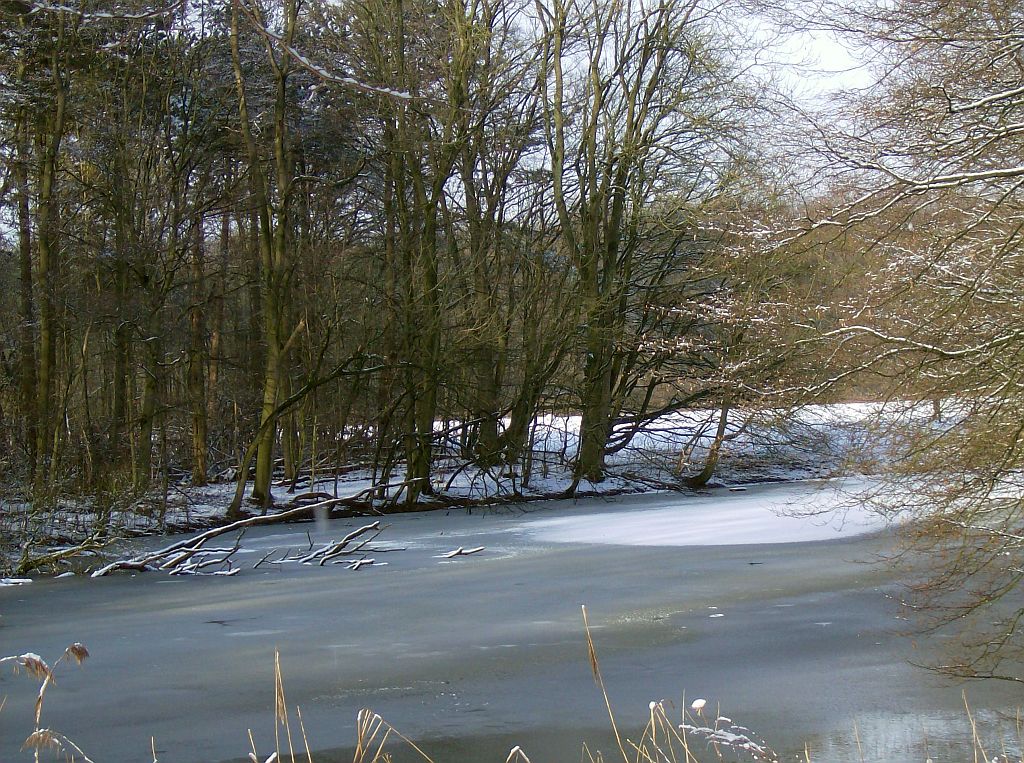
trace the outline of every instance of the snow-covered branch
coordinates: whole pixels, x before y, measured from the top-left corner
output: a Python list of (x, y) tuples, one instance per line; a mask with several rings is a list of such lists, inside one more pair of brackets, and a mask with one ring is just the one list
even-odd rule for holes
[(958, 106), (950, 106), (950, 113), (961, 113), (977, 109), (1024, 95), (1024, 85), (994, 93), (971, 102)]
[(852, 335), (866, 335), (876, 338), (885, 342), (947, 359), (959, 359), (976, 355), (1000, 348), (1014, 341), (1018, 341), (1024, 336), (1024, 332), (1018, 331), (1009, 332), (979, 344), (954, 350), (915, 340), (909, 337), (886, 333), (872, 327), (863, 325), (851, 325), (820, 334), (822, 339)]
[(31, 2), (29, 13), (66, 13), (80, 17), (85, 22), (96, 19), (111, 20), (140, 21), (163, 17), (172, 14), (182, 7), (186, 0), (179, 0), (164, 8), (153, 9), (142, 12), (122, 12), (114, 10), (102, 11), (86, 11), (79, 7), (38, 2)]
[(269, 29), (247, 8), (243, 4), (239, 3), (257, 32), (277, 45), (281, 50), (285, 52), (300, 66), (321, 80), (377, 95), (409, 101), (413, 100), (413, 96), (407, 92), (384, 87), (371, 85), (348, 75), (336, 74), (315, 63), (301, 53), (293, 46), (288, 44), (282, 36)]

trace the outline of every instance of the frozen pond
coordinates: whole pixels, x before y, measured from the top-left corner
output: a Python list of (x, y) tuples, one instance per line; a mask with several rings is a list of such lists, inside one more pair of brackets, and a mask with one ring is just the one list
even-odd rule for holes
[[(161, 763), (204, 763), (245, 758), (250, 727), (263, 756), (273, 749), (273, 650), (279, 647), (289, 705), (300, 705), (317, 763), (345, 760), (359, 708), (372, 707), (443, 763), (503, 762), (511, 744), (521, 744), (535, 763), (579, 760), (582, 741), (611, 753), (604, 707), (587, 662), (579, 605), (587, 605), (605, 680), (622, 727), (628, 733), (639, 731), (651, 700), (705, 697), (726, 715), (758, 731), (789, 761), (800, 755), (806, 742), (816, 762), (860, 760), (855, 733), (867, 760), (964, 760), (969, 733), (960, 687), (907, 664), (920, 655), (898, 631), (906, 626), (892, 598), (899, 590), (890, 572), (868, 563), (893, 542), (869, 517), (778, 518), (779, 509), (827, 507), (845, 499), (833, 490), (802, 483), (688, 497), (665, 494), (544, 503), (484, 512), (449, 511), (391, 517), (375, 545), (377, 566), (360, 569), (263, 565), (231, 578), (171, 578), (155, 574), (39, 581), (27, 587), (0, 589), (0, 654), (35, 651), (50, 660), (77, 639), (94, 655), (81, 667), (61, 671), (44, 707), (44, 723), (68, 735), (98, 763), (149, 760), (151, 735)], [(31, 760), (17, 748), (28, 730), (35, 683), (5, 671), (0, 684), (8, 703), (0, 713), (0, 761)], [(364, 522), (338, 519), (319, 529), (310, 523), (248, 532), (243, 561), (257, 561), (269, 552), (342, 536)], [(966, 688), (973, 709), (985, 724), (1018, 703), (1012, 687), (973, 683)], [(479, 546), (482, 553), (445, 560), (446, 551)]]

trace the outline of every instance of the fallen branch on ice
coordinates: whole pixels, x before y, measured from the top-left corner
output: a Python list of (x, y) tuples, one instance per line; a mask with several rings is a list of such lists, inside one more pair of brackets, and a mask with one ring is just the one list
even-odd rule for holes
[[(355, 500), (381, 489), (381, 485), (360, 491), (351, 496), (330, 499), (312, 504), (308, 504), (274, 514), (249, 517), (235, 521), (223, 526), (211, 529), (158, 550), (127, 559), (116, 560), (92, 572), (93, 578), (105, 576), (117, 570), (131, 570), (140, 571), (161, 569), (174, 571), (187, 563), (192, 557), (201, 552), (210, 553), (204, 546), (211, 539), (250, 527), (280, 523), (315, 515), (316, 510)], [(364, 527), (335, 544), (330, 544), (315, 555), (327, 554), (330, 559), (344, 552), (344, 544), (372, 529), (380, 529), (378, 521)], [(176, 574), (198, 574), (198, 568), (193, 568)], [(226, 557), (221, 561), (230, 563)]]
[(32, 580), (28, 578), (0, 578), (0, 586), (11, 586), (26, 585), (32, 583)]
[(24, 576), (45, 567), (56, 565), (62, 561), (87, 554), (99, 552), (110, 542), (98, 533), (94, 533), (76, 545), (55, 549), (36, 556), (30, 556), (28, 548), (14, 571), (17, 576)]
[[(333, 541), (323, 546), (320, 549), (294, 560), (305, 565), (317, 562), (321, 567), (329, 560), (346, 553), (354, 553), (359, 551), (368, 543), (377, 537), (382, 532), (378, 520), (350, 533), (339, 541)], [(368, 532), (373, 531), (374, 529), (376, 532), (352, 549), (347, 548), (349, 543)]]
[(475, 554), (485, 550), (483, 546), (466, 549), (460, 546), (456, 549), (436, 557), (434, 558), (450, 559), (459, 556), (465, 556)]

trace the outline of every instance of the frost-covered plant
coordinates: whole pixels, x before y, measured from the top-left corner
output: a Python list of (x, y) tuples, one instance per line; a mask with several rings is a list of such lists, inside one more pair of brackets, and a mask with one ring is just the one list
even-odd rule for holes
[(40, 760), (42, 750), (52, 750), (63, 753), (72, 760), (78, 755), (87, 763), (93, 763), (86, 754), (73, 742), (59, 732), (42, 726), (41, 717), (46, 691), (54, 682), (54, 672), (61, 662), (72, 661), (80, 665), (89, 655), (87, 648), (81, 643), (75, 642), (68, 647), (61, 656), (50, 666), (38, 654), (31, 652), (0, 658), (0, 665), (11, 664), (16, 674), (23, 672), (29, 676), (40, 680), (40, 687), (36, 698), (34, 712), (34, 729), (24, 742), (22, 748), (33, 750), (36, 763)]
[(683, 734), (703, 741), (721, 760), (723, 751), (727, 751), (747, 756), (754, 761), (778, 761), (778, 756), (763, 740), (746, 727), (736, 724), (733, 720), (718, 713), (712, 722), (704, 713), (707, 700), (699, 699), (691, 703), (691, 709), (696, 712), (698, 718), (689, 718), (679, 725), (679, 729)]

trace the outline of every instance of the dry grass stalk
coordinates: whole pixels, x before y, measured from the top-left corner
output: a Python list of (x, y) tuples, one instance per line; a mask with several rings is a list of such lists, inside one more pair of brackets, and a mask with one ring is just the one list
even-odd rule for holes
[(435, 763), (432, 759), (417, 745), (371, 710), (364, 708), (357, 714), (357, 735), (356, 746), (353, 758), (353, 763), (387, 763), (390, 759), (390, 755), (383, 749), (389, 737), (393, 734), (418, 754), (425, 763)]
[[(678, 725), (668, 717), (664, 702), (650, 702), (648, 720), (637, 741), (627, 739), (624, 745), (616, 723), (609, 698), (603, 681), (585, 606), (582, 609), (590, 665), (596, 682), (602, 694), (623, 763), (699, 763), (689, 746), (688, 735), (698, 735), (722, 760), (722, 750), (748, 755), (754, 760), (778, 761), (778, 757), (771, 748), (747, 729), (718, 714), (709, 726), (703, 715), (706, 701), (698, 698), (691, 706), (700, 718), (700, 725), (685, 716)], [(592, 755), (585, 744), (583, 750), (584, 759), (592, 763), (601, 763), (601, 754)]]
[(531, 763), (529, 758), (517, 744), (510, 751), (506, 759), (505, 763)]
[[(279, 651), (275, 648), (275, 662), (274, 666), (275, 678), (275, 751), (264, 763), (274, 763), (282, 759), (281, 751), (280, 728), (284, 727), (289, 756), (291, 763), (295, 763), (296, 759), (283, 681), (283, 674), (281, 668)], [(313, 763), (311, 751), (300, 708), (296, 705), (296, 711), (306, 755), (307, 763)], [(259, 763), (259, 759), (251, 729), (248, 729), (248, 735), (252, 751), (247, 756), (254, 763)]]
[(979, 752), (982, 756), (982, 760), (987, 763), (988, 759), (981, 745), (978, 731), (975, 720), (968, 703), (966, 695), (966, 691), (962, 692), (963, 701), (971, 727), (974, 751), (974, 759), (975, 763), (979, 763)]
[[(377, 714), (364, 709), (357, 715), (357, 745), (352, 763), (364, 763), (379, 760), (384, 746), (391, 731), (390, 726)], [(376, 739), (380, 733), (380, 740)], [(372, 749), (376, 746), (376, 750)]]
[(73, 758), (75, 752), (89, 763), (88, 757), (71, 741), (51, 729), (44, 729), (41, 724), (41, 715), (46, 692), (49, 686), (55, 683), (54, 671), (61, 662), (72, 661), (80, 665), (89, 655), (87, 648), (78, 641), (69, 646), (51, 667), (37, 654), (31, 652), (0, 658), (0, 664), (13, 663), (15, 674), (23, 670), (30, 676), (41, 680), (34, 707), (34, 730), (25, 741), (22, 749), (32, 749), (36, 763), (40, 760), (40, 753), (47, 749), (59, 749)]
[(625, 763), (630, 763), (630, 759), (623, 744), (610, 702), (608, 694), (605, 688), (592, 638), (585, 604), (581, 607), (591, 669), (598, 687), (602, 693), (607, 711), (619, 750)]
[[(60, 658), (54, 663), (53, 668), (46, 668), (45, 663), (36, 656), (38, 664), (33, 667), (37, 671), (41, 668), (45, 668), (45, 674), (36, 699), (35, 708), (35, 719), (36, 729), (40, 728), (41, 715), (45, 694), (49, 686), (55, 683), (54, 671), (61, 662), (68, 661), (73, 661), (80, 666), (89, 655), (88, 649), (77, 641), (67, 648)], [(30, 655), (22, 655), (23, 658)]]
[(50, 729), (38, 728), (25, 740), (22, 746), (22, 750), (33, 749), (35, 760), (39, 760), (40, 753), (46, 750), (50, 750), (62, 753), (72, 761), (78, 756), (86, 763), (94, 763), (79, 747), (66, 737)]
[(299, 722), (304, 746), (307, 758), (307, 763), (313, 763), (308, 738), (301, 713), (301, 709), (296, 705), (296, 711)]
[(32, 652), (28, 652), (21, 655), (9, 656), (0, 659), (0, 664), (13, 662), (15, 675), (23, 670), (30, 676), (36, 678), (45, 679), (50, 673), (50, 668), (40, 656)]
[(684, 763), (697, 763), (697, 759), (691, 754), (686, 736), (676, 724), (668, 718), (663, 702), (652, 701), (649, 705), (649, 718), (638, 743), (629, 742), (635, 751), (637, 763), (679, 763), (681, 755)]
[(90, 656), (86, 647), (82, 644), (78, 642), (75, 642), (66, 649), (62, 659), (67, 658), (75, 661), (76, 664), (80, 665)]
[(280, 759), (281, 753), (279, 734), (280, 727), (284, 725), (291, 763), (295, 763), (295, 757), (283, 683), (283, 679), (280, 666), (280, 657), (279, 652), (275, 647), (275, 741), (277, 758)]
[(55, 733), (48, 729), (37, 729), (30, 734), (26, 739), (22, 746), (22, 750), (31, 749), (42, 750), (49, 749), (61, 752), (64, 750), (63, 745)]

